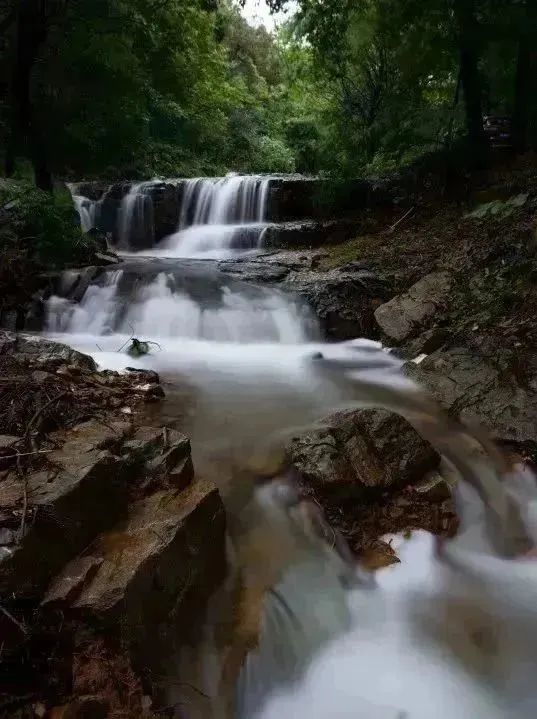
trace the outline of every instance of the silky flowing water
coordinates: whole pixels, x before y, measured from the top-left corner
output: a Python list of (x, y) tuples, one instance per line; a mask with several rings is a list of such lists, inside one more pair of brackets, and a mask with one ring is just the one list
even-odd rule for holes
[[(187, 385), (195, 406), (189, 428), (198, 472), (213, 473), (228, 503), (231, 526), (237, 519), (242, 528), (233, 537), (231, 556), (237, 557), (252, 528), (265, 527), (267, 565), (278, 567), (266, 594), (258, 646), (249, 653), (231, 688), (231, 714), (246, 719), (350, 717), (396, 719), (533, 717), (537, 715), (535, 612), (537, 588), (536, 563), (517, 558), (533, 548), (537, 540), (529, 511), (535, 506), (533, 478), (503, 465), (488, 446), (442, 416), (420, 389), (404, 376), (401, 363), (378, 344), (364, 340), (340, 344), (324, 344), (310, 313), (300, 302), (273, 289), (225, 279), (209, 260), (233, 248), (233, 239), (248, 226), (257, 227), (255, 245), (260, 242), (268, 198), (267, 180), (235, 177), (219, 180), (192, 180), (187, 186), (176, 233), (151, 252), (177, 258), (174, 265), (130, 279), (128, 268), (115, 270), (88, 287), (80, 303), (54, 296), (48, 303), (48, 329), (52, 335), (93, 356), (102, 367), (121, 369), (133, 365), (159, 371), (175, 392)], [(312, 534), (277, 481), (254, 493), (252, 479), (264, 462), (281, 450), (293, 433), (339, 408), (380, 406), (404, 415), (443, 455), (445, 469), (464, 482), (462, 536), (439, 551), (433, 537), (417, 532), (410, 539), (394, 538), (402, 563), (366, 578)], [(208, 699), (191, 698), (181, 717), (227, 716), (219, 697), (218, 647), (209, 622), (196, 658), (204, 667), (192, 675)], [(146, 203), (135, 200), (144, 187), (138, 186), (124, 200), (120, 221), (126, 238), (128, 224), (148, 215)], [(235, 492), (234, 476), (220, 476), (213, 459), (226, 457), (248, 486), (244, 492)], [(122, 350), (133, 336), (153, 342), (150, 353), (135, 361)], [(255, 570), (265, 579), (263, 561)], [(173, 398), (165, 411), (173, 414)]]

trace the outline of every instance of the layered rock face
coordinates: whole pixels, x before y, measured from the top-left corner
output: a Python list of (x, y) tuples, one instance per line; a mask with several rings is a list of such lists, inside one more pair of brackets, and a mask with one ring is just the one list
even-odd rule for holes
[[(362, 222), (361, 216), (365, 210), (383, 206), (391, 206), (394, 193), (390, 186), (367, 180), (346, 181), (345, 185), (312, 177), (290, 175), (270, 177), (265, 220), (270, 224), (263, 240), (266, 247), (310, 248), (329, 243), (343, 242), (353, 236)], [(70, 186), (74, 195), (87, 198), (88, 202), (93, 203), (96, 226), (102, 231), (110, 234), (113, 244), (118, 245), (126, 240), (122, 235), (122, 216), (127, 210), (128, 196), (137, 193), (147, 205), (129, 231), (128, 243), (131, 250), (147, 249), (177, 230), (185, 197), (186, 179), (134, 183), (124, 181), (108, 185), (98, 182), (81, 182)]]
[[(28, 693), (45, 698), (48, 706), (68, 702), (71, 711), (87, 711), (87, 693), (92, 697), (91, 711), (106, 715), (116, 702), (124, 708), (127, 700), (109, 687), (115, 673), (132, 677), (133, 715), (142, 712), (143, 694), (159, 694), (154, 678), (164, 674), (179, 645), (190, 638), (193, 626), (198, 626), (205, 603), (225, 574), (225, 512), (217, 489), (207, 481), (195, 480), (189, 439), (176, 430), (143, 425), (144, 405), (158, 400), (162, 393), (156, 373), (133, 370), (121, 376), (114, 372), (97, 372), (91, 359), (67, 347), (33, 337), (4, 334), (0, 338), (0, 362), (3, 378), (11, 377), (11, 389), (0, 392), (0, 409), (5, 433), (0, 438), (0, 624), (3, 646), (1, 690), (13, 698)], [(106, 680), (86, 680), (105, 655), (110, 667)], [(31, 657), (35, 672), (24, 671), (25, 656)]]

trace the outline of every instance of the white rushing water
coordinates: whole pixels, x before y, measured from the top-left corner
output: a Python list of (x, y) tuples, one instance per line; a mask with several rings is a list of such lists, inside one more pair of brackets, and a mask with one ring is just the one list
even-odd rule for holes
[(137, 244), (137, 237), (141, 234), (146, 243), (154, 244), (154, 211), (152, 198), (147, 190), (153, 183), (149, 182), (133, 183), (129, 190), (122, 200), (118, 217), (118, 227), (119, 249), (124, 250), (136, 249)]
[[(410, 540), (395, 538), (402, 564), (379, 572), (374, 585), (348, 587), (355, 574), (329, 551), (323, 552), (309, 546), (296, 556), (283, 557), (290, 564), (278, 585), (267, 596), (259, 646), (248, 657), (237, 686), (237, 716), (241, 719), (329, 719), (429, 719), (433, 715), (443, 719), (533, 719), (537, 714), (537, 694), (532, 691), (537, 660), (534, 618), (537, 583), (534, 563), (497, 559), (491, 547), (478, 548), (483, 554), (451, 556), (455, 569), (439, 563), (431, 536), (419, 533)], [(206, 263), (190, 264), (178, 261), (177, 268), (131, 277), (126, 269), (107, 273), (88, 287), (79, 303), (53, 296), (48, 303), (49, 334), (93, 356), (100, 366), (120, 370), (132, 365), (158, 371), (179, 387), (186, 382), (196, 393), (196, 414), (191, 431), (194, 450), (224, 448), (245, 461), (273, 437), (285, 436), (343, 406), (379, 406), (415, 414), (423, 421), (424, 434), (469, 475), (482, 476), (492, 487), (494, 471), (487, 458), (467, 460), (463, 441), (427, 434), (441, 418), (430, 416), (417, 388), (402, 375), (400, 363), (375, 343), (364, 341), (340, 344), (322, 344), (311, 318), (297, 302), (273, 289), (255, 287), (220, 276)], [(210, 255), (231, 247), (238, 228), (259, 227), (266, 214), (268, 180), (231, 177), (223, 180), (188, 180), (179, 229), (166, 252)], [(140, 186), (124, 202), (126, 224), (146, 227), (137, 204)], [(298, 536), (282, 509), (274, 509), (274, 536)], [(124, 351), (131, 337), (153, 342), (150, 353), (134, 360)], [(494, 561), (487, 579), (478, 575)]]
[(71, 336), (88, 337), (85, 343), (93, 350), (104, 336), (109, 341), (111, 333), (123, 341), (133, 335), (140, 339), (157, 341), (168, 349), (186, 340), (215, 343), (210, 345), (212, 352), (218, 351), (219, 343), (299, 345), (316, 338), (315, 323), (300, 304), (295, 303), (278, 291), (259, 288), (246, 292), (241, 285), (215, 286), (215, 296), (206, 302), (197, 298), (198, 288), (192, 293), (176, 288), (174, 278), (170, 273), (160, 272), (154, 280), (136, 283), (135, 290), (123, 297), (121, 289), (122, 270), (105, 273), (99, 284), (90, 284), (80, 302), (74, 303), (68, 299), (54, 296), (49, 300), (47, 316), (48, 330), (53, 333), (67, 333)]
[(80, 195), (74, 194), (72, 185), (68, 185), (75, 207), (79, 215), (81, 228), (85, 234), (95, 227), (98, 214), (99, 203)]
[(224, 178), (198, 178), (184, 181), (183, 195), (177, 232), (160, 242), (157, 253), (169, 257), (225, 257), (237, 250), (253, 249), (261, 245), (264, 232), (267, 226), (267, 216), (270, 181), (268, 177), (231, 175)]

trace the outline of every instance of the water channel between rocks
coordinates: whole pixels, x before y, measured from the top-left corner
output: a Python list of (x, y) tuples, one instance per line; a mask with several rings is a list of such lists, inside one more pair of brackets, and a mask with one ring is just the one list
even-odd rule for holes
[[(297, 427), (321, 418), (347, 399), (338, 385), (316, 371), (313, 359), (320, 353), (336, 362), (353, 358), (353, 344), (326, 344), (314, 315), (303, 301), (268, 284), (258, 284), (227, 271), (219, 260), (260, 255), (267, 226), (270, 179), (231, 177), (218, 180), (203, 179), (187, 181), (175, 232), (140, 253), (133, 252), (131, 237), (148, 233), (153, 243), (152, 209), (143, 184), (133, 185), (122, 201), (119, 219), (119, 246), (126, 254), (125, 263), (98, 275), (74, 303), (69, 291), (48, 300), (47, 333), (94, 357), (100, 366), (118, 370), (132, 365), (160, 372), (168, 397), (161, 410), (167, 424), (176, 424), (191, 436), (197, 471), (216, 480), (225, 494), (230, 494), (225, 471), (220, 477), (212, 459), (231, 452), (230, 464), (252, 452), (279, 429)], [(302, 615), (308, 634), (296, 627), (283, 609), (268, 609), (264, 627), (265, 651), (251, 654), (241, 675), (238, 708), (240, 717), (367, 717), (429, 719), (433, 714), (447, 718), (507, 717), (489, 691), (477, 686), (433, 644), (424, 642), (406, 620), (415, 607), (415, 594), (421, 591), (423, 601), (433, 596), (437, 587), (432, 560), (432, 539), (424, 533), (401, 543), (402, 564), (380, 573), (380, 599), (371, 603), (367, 594), (346, 591), (333, 561), (304, 562), (296, 574), (285, 578), (280, 589), (293, 610)], [(135, 360), (119, 350), (133, 337), (153, 343), (149, 354)], [(94, 202), (79, 196), (77, 202), (85, 230), (100, 213)], [(308, 675), (300, 689), (281, 693), (273, 703), (264, 703), (271, 690), (286, 690), (303, 674)], [(188, 716), (208, 716), (205, 703), (194, 701)], [(316, 655), (324, 643), (327, 652), (308, 667), (299, 663)], [(204, 691), (214, 694), (217, 689), (205, 673)], [(187, 680), (200, 681), (200, 673), (193, 670)], [(266, 681), (251, 681), (251, 676), (264, 677)], [(188, 672), (182, 661), (182, 679)]]

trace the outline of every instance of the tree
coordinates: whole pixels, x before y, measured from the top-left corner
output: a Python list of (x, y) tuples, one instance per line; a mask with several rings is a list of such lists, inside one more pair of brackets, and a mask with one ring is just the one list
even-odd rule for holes
[(488, 146), (483, 125), (482, 96), (482, 88), (479, 71), (479, 29), (476, 15), (475, 0), (453, 0), (453, 5), (460, 55), (460, 79), (464, 94), (466, 113), (466, 124), (471, 151), (477, 164), (482, 166), (486, 161)]
[(513, 118), (513, 140), (515, 148), (519, 153), (525, 152), (528, 146), (529, 138), (529, 129), (532, 104), (534, 107), (537, 90), (537, 83), (535, 79), (537, 74), (537, 4), (532, 0), (525, 0), (520, 16), (519, 29), (518, 50), (515, 85), (515, 94)]
[(37, 186), (48, 191), (52, 190), (52, 181), (46, 149), (46, 144), (42, 135), (38, 115), (35, 110), (31, 92), (32, 74), (43, 45), (46, 41), (52, 25), (65, 12), (67, 0), (14, 0), (5, 17), (5, 30), (13, 26), (11, 42), (11, 81), (10, 86), (11, 108), (10, 132), (7, 144), (5, 163), (6, 175), (11, 176), (14, 170), (16, 152), (26, 143), (28, 152), (32, 162)]

